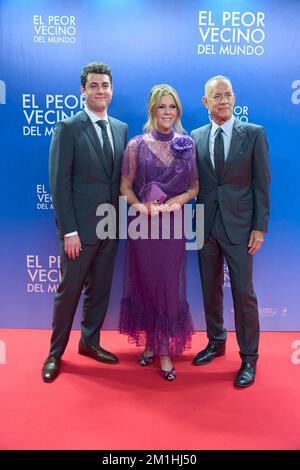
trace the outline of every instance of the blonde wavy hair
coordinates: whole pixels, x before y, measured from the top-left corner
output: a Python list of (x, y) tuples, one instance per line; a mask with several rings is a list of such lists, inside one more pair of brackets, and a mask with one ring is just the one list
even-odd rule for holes
[(174, 88), (167, 84), (158, 84), (153, 87), (150, 92), (148, 100), (148, 119), (144, 126), (144, 131), (148, 133), (152, 128), (157, 129), (156, 114), (161, 98), (166, 95), (171, 95), (175, 102), (177, 108), (178, 114), (175, 124), (176, 131), (179, 133), (183, 133), (183, 128), (181, 123), (182, 109), (181, 103), (178, 94)]

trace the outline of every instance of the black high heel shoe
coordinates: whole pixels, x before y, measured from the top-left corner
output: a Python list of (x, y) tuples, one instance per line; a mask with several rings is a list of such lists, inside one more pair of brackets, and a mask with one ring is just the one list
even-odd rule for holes
[(151, 365), (154, 361), (154, 355), (148, 357), (143, 354), (145, 353), (142, 353), (138, 360), (139, 364), (144, 367), (145, 366)]

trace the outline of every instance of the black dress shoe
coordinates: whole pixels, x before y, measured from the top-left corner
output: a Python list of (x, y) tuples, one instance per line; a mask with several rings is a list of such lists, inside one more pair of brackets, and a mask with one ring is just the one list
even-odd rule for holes
[(118, 358), (116, 356), (100, 347), (101, 346), (93, 346), (82, 343), (80, 340), (78, 348), (78, 353), (85, 356), (91, 357), (100, 362), (111, 364), (115, 364), (119, 362)]
[(42, 377), (44, 382), (52, 382), (57, 376), (59, 372), (59, 368), (61, 360), (61, 358), (55, 357), (53, 356), (49, 356), (44, 363), (42, 370)]
[(225, 353), (225, 341), (224, 343), (218, 344), (208, 344), (206, 348), (198, 353), (196, 357), (194, 358), (193, 363), (195, 365), (202, 365), (210, 363), (213, 359), (219, 356), (223, 356)]
[(244, 362), (246, 363), (242, 363), (242, 365), (236, 377), (234, 385), (238, 387), (247, 387), (253, 384), (255, 380), (256, 369), (256, 365), (255, 364)]

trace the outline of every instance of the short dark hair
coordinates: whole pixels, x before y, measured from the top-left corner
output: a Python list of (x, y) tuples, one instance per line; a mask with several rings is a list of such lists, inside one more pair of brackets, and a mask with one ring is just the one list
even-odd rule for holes
[(106, 64), (99, 62), (93, 62), (88, 64), (86, 64), (81, 73), (81, 85), (85, 88), (87, 80), (88, 73), (104, 74), (108, 75), (110, 79), (111, 85), (112, 83), (112, 72), (110, 67)]

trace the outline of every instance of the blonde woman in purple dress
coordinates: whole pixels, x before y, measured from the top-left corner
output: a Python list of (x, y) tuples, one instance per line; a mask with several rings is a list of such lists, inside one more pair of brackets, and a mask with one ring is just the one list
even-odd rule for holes
[[(163, 378), (170, 381), (177, 378), (172, 358), (190, 347), (194, 329), (186, 297), (186, 260), (184, 231), (179, 238), (175, 234), (175, 224), (183, 230), (183, 205), (197, 196), (199, 186), (194, 143), (190, 136), (184, 135), (180, 119), (182, 112), (181, 104), (177, 92), (169, 85), (163, 84), (152, 87), (148, 102), (148, 120), (145, 126), (145, 134), (134, 137), (128, 144), (123, 159), (121, 186), (121, 194), (126, 197), (129, 204), (142, 214), (148, 226), (150, 234), (148, 238), (128, 238), (126, 244), (124, 282), (120, 316), (120, 332), (129, 336), (129, 341), (145, 348), (139, 359), (140, 365), (145, 366), (152, 364), (156, 356), (160, 357), (160, 373)], [(163, 226), (162, 221), (167, 211), (169, 219), (169, 236), (163, 236)], [(151, 225), (154, 221), (157, 224), (159, 235), (151, 238)]]

